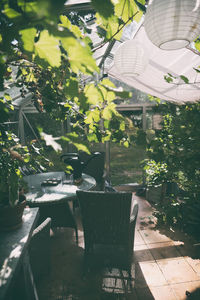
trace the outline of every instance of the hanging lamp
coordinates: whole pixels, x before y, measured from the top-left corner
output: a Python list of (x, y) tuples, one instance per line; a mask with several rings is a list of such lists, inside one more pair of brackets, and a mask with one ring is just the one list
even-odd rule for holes
[(114, 64), (120, 74), (126, 77), (133, 77), (141, 75), (144, 71), (147, 64), (148, 64), (148, 60), (146, 52), (143, 46), (137, 42), (132, 40), (128, 40), (120, 45), (117, 50), (114, 57)]
[(172, 50), (179, 49), (185, 47), (197, 38), (200, 34), (200, 0), (154, 0), (149, 3), (145, 16), (144, 25), (146, 33), (151, 42), (160, 48), (164, 50)]

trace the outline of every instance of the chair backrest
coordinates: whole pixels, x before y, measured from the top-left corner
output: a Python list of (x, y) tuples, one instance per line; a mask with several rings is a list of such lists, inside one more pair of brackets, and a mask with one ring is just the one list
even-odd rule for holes
[(33, 273), (35, 281), (38, 282), (41, 277), (49, 272), (50, 264), (50, 236), (51, 218), (48, 218), (40, 224), (36, 229), (34, 229), (30, 242), (29, 249), (29, 254), (31, 266)]
[(128, 192), (113, 192), (91, 191), (77, 191), (77, 194), (81, 209), (82, 220), (83, 226), (84, 231), (85, 243), (94, 244), (104, 244), (121, 245), (129, 243), (130, 227), (131, 204), (132, 202), (132, 193)]
[(104, 173), (105, 157), (105, 152), (98, 152), (98, 155), (95, 155), (96, 152), (95, 152), (90, 155), (84, 152), (80, 152), (79, 154), (80, 160), (87, 164), (86, 165), (83, 170), (83, 172), (95, 178), (95, 179), (97, 183), (101, 181), (103, 177)]

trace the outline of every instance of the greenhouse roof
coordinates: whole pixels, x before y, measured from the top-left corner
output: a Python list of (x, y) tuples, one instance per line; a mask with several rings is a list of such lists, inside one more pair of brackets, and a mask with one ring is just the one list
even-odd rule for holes
[[(133, 22), (125, 28), (120, 42), (118, 41), (114, 41), (105, 44), (103, 40), (99, 38), (95, 24), (91, 22), (90, 27), (92, 30), (90, 37), (92, 40), (95, 48), (94, 56), (98, 64), (101, 68), (104, 75), (106, 73), (110, 76), (126, 84), (131, 87), (161, 99), (181, 104), (187, 102), (194, 102), (200, 100), (200, 73), (195, 71), (194, 68), (198, 68), (200, 65), (200, 53), (193, 48), (192, 45), (178, 50), (162, 50), (154, 45), (148, 38), (145, 31), (142, 20), (140, 23)], [(127, 40), (133, 40), (134, 43), (142, 45), (148, 54), (148, 63), (143, 73), (138, 76), (126, 77), (120, 73), (113, 61), (115, 53), (120, 44)], [(91, 9), (90, 1), (70, 0), (66, 2), (65, 9), (83, 10), (84, 8)], [(169, 83), (163, 78), (169, 74), (173, 75), (173, 80)], [(188, 79), (188, 83), (183, 80), (184, 78)], [(96, 47), (98, 45), (101, 47)]]
[[(200, 100), (200, 73), (195, 71), (194, 68), (198, 68), (200, 65), (200, 54), (190, 46), (189, 47), (176, 50), (162, 50), (154, 45), (147, 37), (143, 24), (139, 24), (137, 32), (131, 37), (135, 43), (138, 43), (143, 46), (148, 55), (148, 63), (143, 73), (136, 77), (128, 77), (122, 76), (114, 63), (112, 65), (108, 70), (109, 75), (135, 88), (144, 92), (168, 101), (179, 103), (190, 102), (194, 102)], [(172, 82), (168, 83), (163, 77), (169, 74), (176, 78)], [(187, 84), (180, 76), (186, 77), (189, 81)]]
[[(122, 82), (132, 88), (159, 98), (165, 100), (181, 104), (187, 102), (194, 102), (200, 100), (200, 72), (197, 72), (193, 69), (200, 67), (200, 53), (190, 46), (177, 50), (162, 50), (154, 45), (148, 38), (144, 29), (143, 20), (139, 23), (133, 22), (126, 27), (123, 32), (122, 37), (120, 42), (115, 40), (105, 43), (103, 37), (101, 39), (97, 32), (100, 28), (97, 28), (95, 23), (94, 14), (90, 14), (94, 16), (87, 22), (87, 26), (92, 30), (89, 36), (93, 42), (94, 52), (94, 57), (101, 70), (101, 74), (96, 78), (83, 75), (82, 80), (86, 82), (97, 80), (106, 74), (110, 77), (121, 82)], [(121, 43), (131, 39), (136, 44), (140, 44), (148, 54), (148, 63), (143, 73), (138, 76), (126, 77), (120, 73), (113, 61), (116, 51)], [(64, 12), (66, 14), (71, 11), (80, 11), (89, 12), (94, 11), (89, 0), (68, 0), (65, 5)], [(23, 106), (28, 111), (31, 104), (31, 94), (27, 94), (26, 98), (21, 97), (20, 89), (14, 86), (8, 90), (14, 101), (13, 103), (16, 108)], [(163, 78), (170, 73), (174, 78), (172, 82), (169, 83)], [(189, 83), (187, 83), (180, 77), (181, 75), (189, 79)], [(134, 104), (134, 99), (132, 99), (132, 103)]]

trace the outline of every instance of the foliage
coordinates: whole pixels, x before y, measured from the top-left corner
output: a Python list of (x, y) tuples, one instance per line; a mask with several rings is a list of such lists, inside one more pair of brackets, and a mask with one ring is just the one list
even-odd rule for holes
[[(161, 184), (169, 182), (175, 182), (179, 187), (180, 192), (179, 197), (182, 202), (181, 209), (179, 212), (179, 206), (180, 202), (171, 195), (169, 195), (169, 198), (164, 211), (165, 218), (172, 221), (176, 210), (177, 211), (182, 214), (179, 220), (183, 217), (185, 210), (192, 209), (197, 203), (200, 207), (200, 155), (199, 151), (200, 147), (200, 142), (199, 138), (200, 132), (200, 104), (198, 103), (185, 105), (179, 106), (172, 104), (161, 105), (157, 108), (163, 115), (162, 130), (155, 131), (155, 136), (148, 146), (148, 158), (145, 168), (147, 174), (148, 182), (153, 185), (156, 184)], [(187, 223), (189, 217), (183, 219), (183, 221)], [(196, 225), (198, 220), (198, 224), (200, 224), (200, 220), (196, 217)], [(195, 211), (193, 208), (193, 219), (194, 215)]]
[[(94, 82), (88, 85), (81, 84), (82, 73), (93, 76), (99, 69), (92, 55), (95, 50), (89, 37), (85, 35), (85, 26), (78, 27), (71, 22), (67, 16), (61, 14), (65, 1), (37, 1), (8, 1), (4, 0), (1, 4), (1, 21), (2, 27), (1, 34), (1, 66), (4, 73), (0, 74), (0, 88), (4, 90), (5, 79), (11, 79), (11, 70), (10, 65), (18, 68), (16, 76), (17, 84), (21, 87), (22, 97), (28, 89), (33, 93), (33, 100), (36, 107), (41, 113), (44, 110), (50, 114), (54, 118), (61, 120), (65, 119), (68, 114), (74, 121), (73, 131), (79, 131), (80, 127), (85, 131), (84, 125), (87, 128), (90, 121), (92, 122), (87, 131), (89, 139), (103, 142), (111, 138), (120, 140), (125, 129), (122, 119), (116, 111), (113, 101), (116, 97), (116, 93), (114, 85), (107, 79), (98, 84)], [(133, 19), (133, 16), (136, 12), (141, 18), (142, 14), (141, 7), (145, 4), (143, 0), (137, 1), (137, 5), (134, 1), (121, 1), (115, 4), (108, 0), (103, 7), (99, 1), (91, 1), (97, 11), (97, 21), (102, 28), (106, 25), (107, 35), (114, 35), (110, 27), (115, 28), (121, 33), (124, 26), (130, 16), (130, 10), (133, 14), (128, 23)], [(105, 129), (103, 132), (99, 132), (99, 120), (103, 117)], [(110, 128), (116, 123), (116, 131)], [(73, 143), (73, 140), (68, 136), (68, 140)], [(73, 14), (69, 17), (73, 22)], [(102, 18), (103, 22), (98, 22), (99, 18)], [(130, 93), (126, 93), (125, 97), (128, 97)]]
[(0, 143), (0, 153), (1, 157), (0, 164), (0, 179), (1, 177), (0, 186), (1, 196), (0, 205), (15, 205), (19, 201), (19, 197), (18, 193), (21, 185), (22, 185), (22, 174), (21, 172), (25, 166), (26, 168), (31, 168), (32, 172), (36, 171), (40, 168), (42, 168), (41, 161), (43, 165), (48, 165), (49, 161), (42, 156), (43, 155), (33, 142), (29, 149), (27, 146), (23, 146), (19, 143), (19, 139), (14, 134), (10, 132), (5, 130), (1, 124), (0, 129), (1, 138)]
[[(95, 49), (90, 38), (85, 34), (90, 32), (85, 22), (87, 16), (71, 13), (68, 18), (63, 12), (65, 0), (55, 1), (37, 0), (1, 0), (0, 6), (0, 91), (4, 91), (13, 81), (19, 87), (23, 98), (29, 90), (33, 96), (33, 102), (38, 111), (48, 113), (52, 119), (63, 121), (70, 116), (72, 128), (72, 132), (64, 137), (54, 137), (40, 130), (42, 139), (57, 150), (61, 149), (58, 140), (67, 142), (72, 144), (79, 150), (89, 151), (86, 145), (90, 142), (103, 142), (111, 140), (127, 146), (129, 142), (129, 135), (125, 134), (126, 124), (124, 118), (117, 112), (113, 100), (121, 93), (116, 91), (115, 85), (107, 79), (97, 83), (94, 79), (100, 71), (93, 56)], [(105, 0), (103, 6), (100, 0), (92, 0), (91, 4), (96, 12), (96, 21), (102, 32), (105, 32), (104, 43), (114, 38), (120, 38), (123, 27), (133, 20), (139, 21), (145, 9), (145, 0), (130, 1), (122, 0), (117, 1)], [(11, 182), (11, 176), (19, 175), (19, 165), (25, 163), (23, 159), (18, 161), (11, 156), (10, 147), (16, 147), (19, 152), (27, 151), (25, 147), (21, 147), (12, 133), (8, 133), (2, 124), (10, 121), (10, 113), (13, 108), (12, 100), (8, 94), (4, 94), (0, 99), (1, 130), (0, 134), (1, 154), (1, 172), (4, 172), (5, 164), (9, 165), (5, 178), (6, 181)], [(94, 80), (87, 85), (84, 80), (85, 76), (89, 76)], [(125, 98), (129, 97), (130, 93), (126, 93)], [(36, 146), (34, 150), (37, 154), (38, 150)]]
[(179, 226), (181, 223), (183, 226), (184, 221), (183, 220), (183, 204), (179, 203), (176, 199), (171, 198), (170, 201), (171, 202), (159, 203), (155, 205), (156, 209), (153, 214), (157, 217), (158, 221), (158, 223), (162, 225), (165, 224), (169, 225), (170, 226), (175, 225)]
[(157, 164), (154, 160), (148, 159), (145, 162), (144, 171), (145, 169), (146, 177), (146, 181), (147, 185), (152, 186), (157, 186), (164, 183), (168, 180), (168, 175), (167, 164), (165, 163), (157, 162)]

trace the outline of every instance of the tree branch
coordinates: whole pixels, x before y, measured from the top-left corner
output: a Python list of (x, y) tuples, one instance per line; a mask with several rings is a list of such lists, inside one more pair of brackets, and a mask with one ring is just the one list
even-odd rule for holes
[(92, 52), (94, 52), (99, 49), (103, 47), (104, 45), (108, 43), (122, 30), (127, 24), (127, 23), (137, 15), (139, 11), (137, 11), (134, 15), (129, 18), (117, 31), (104, 43), (101, 45), (93, 49), (92, 48)]

